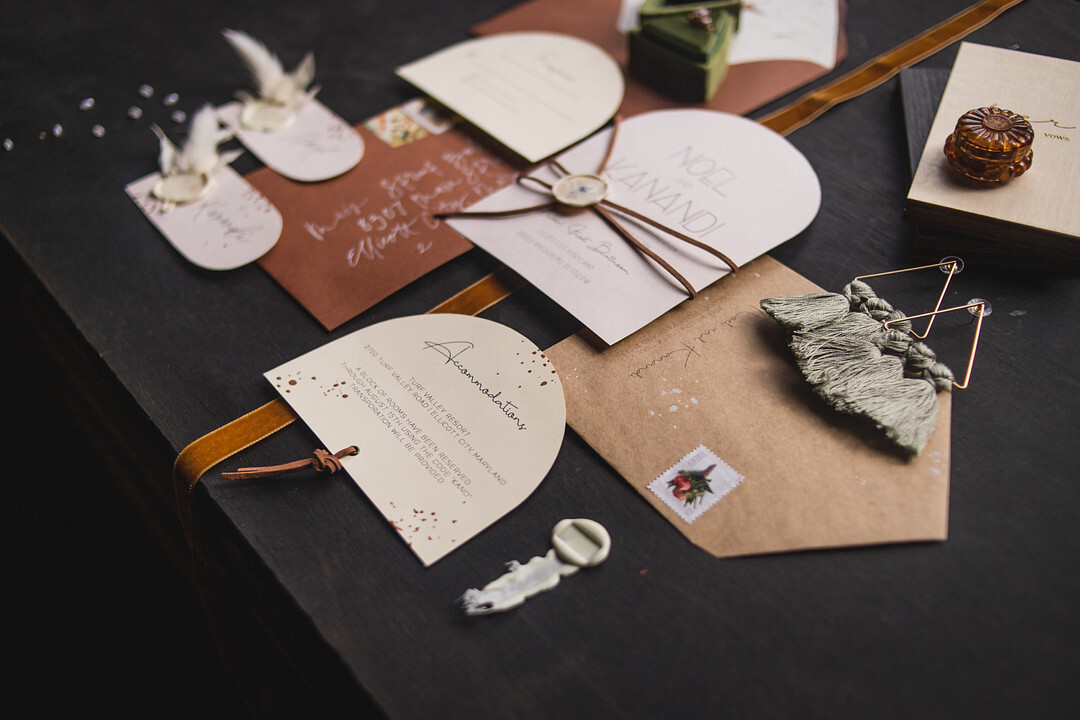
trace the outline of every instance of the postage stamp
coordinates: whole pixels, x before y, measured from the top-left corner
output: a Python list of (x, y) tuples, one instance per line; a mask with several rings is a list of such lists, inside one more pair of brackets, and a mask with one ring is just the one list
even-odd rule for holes
[(718, 502), (742, 481), (743, 477), (704, 445), (700, 445), (648, 484), (648, 488), (688, 524), (693, 522)]

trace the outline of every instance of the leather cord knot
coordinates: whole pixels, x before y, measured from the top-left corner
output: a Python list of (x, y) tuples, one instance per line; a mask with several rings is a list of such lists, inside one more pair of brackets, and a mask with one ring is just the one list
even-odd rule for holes
[(314, 450), (313, 457), (303, 460), (272, 466), (241, 468), (234, 472), (228, 472), (222, 473), (222, 478), (228, 480), (246, 478), (250, 479), (276, 476), (307, 469), (314, 469), (325, 474), (332, 474), (342, 469), (341, 458), (357, 454), (360, 449), (354, 445), (332, 454), (323, 449)]
[[(332, 474), (342, 469), (342, 463), (338, 457), (323, 449), (318, 449), (314, 451), (312, 465), (317, 471), (328, 474)], [(354, 454), (357, 449), (354, 445), (350, 447), (354, 452), (349, 454)]]

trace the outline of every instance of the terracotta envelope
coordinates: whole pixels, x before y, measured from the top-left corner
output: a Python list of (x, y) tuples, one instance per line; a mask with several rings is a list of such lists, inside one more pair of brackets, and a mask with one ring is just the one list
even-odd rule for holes
[(514, 180), (516, 171), (457, 127), (432, 135), (403, 120), (396, 134), (388, 122), (381, 123), (382, 137), (367, 127), (357, 126), (365, 144), (364, 157), (356, 167), (338, 178), (316, 183), (295, 182), (265, 167), (248, 175), (247, 180), (267, 197), (281, 213), (285, 224), (276, 247), (258, 261), (261, 266), (330, 331), (419, 277), (470, 249), (471, 244), (433, 215), (463, 209)]

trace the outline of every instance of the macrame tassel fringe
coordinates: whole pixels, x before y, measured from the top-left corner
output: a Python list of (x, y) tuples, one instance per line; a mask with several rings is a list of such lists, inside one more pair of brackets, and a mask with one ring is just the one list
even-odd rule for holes
[(833, 293), (816, 293), (803, 296), (767, 298), (761, 301), (761, 307), (784, 327), (792, 331), (813, 328), (847, 315), (850, 311), (849, 302), (841, 295)]
[(768, 298), (761, 301), (761, 307), (790, 334), (789, 345), (804, 376), (819, 395), (837, 410), (869, 419), (893, 442), (913, 455), (921, 452), (934, 428), (937, 411), (936, 391), (952, 389), (953, 373), (937, 360), (931, 349), (909, 335), (910, 324), (902, 313), (877, 296), (865, 282), (853, 281), (839, 293), (815, 293), (803, 296)]

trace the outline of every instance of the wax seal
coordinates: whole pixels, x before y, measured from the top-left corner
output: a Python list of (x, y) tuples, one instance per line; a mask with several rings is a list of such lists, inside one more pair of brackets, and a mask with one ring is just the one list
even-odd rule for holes
[(558, 202), (574, 207), (586, 207), (597, 204), (606, 197), (610, 188), (606, 180), (596, 175), (590, 174), (569, 175), (559, 180), (552, 188), (552, 193)]
[(1021, 115), (1006, 109), (995, 107), (983, 107), (968, 111), (958, 119), (954, 132), (948, 136), (944, 148), (946, 159), (961, 181), (980, 187), (991, 187), (999, 185), (1021, 175), (1032, 165), (1033, 154), (1031, 147), (1034, 135), (1031, 124)]
[(294, 124), (298, 112), (300, 108), (293, 105), (284, 105), (256, 99), (249, 99), (244, 103), (240, 118), (240, 122), (245, 128), (261, 132), (273, 133), (283, 130)]

